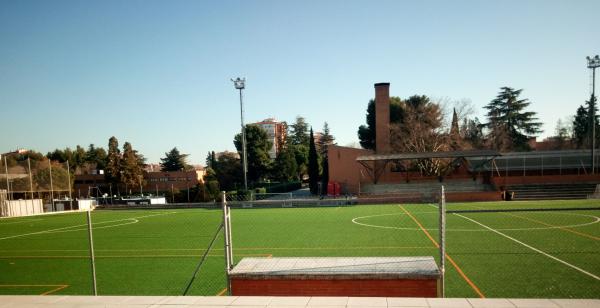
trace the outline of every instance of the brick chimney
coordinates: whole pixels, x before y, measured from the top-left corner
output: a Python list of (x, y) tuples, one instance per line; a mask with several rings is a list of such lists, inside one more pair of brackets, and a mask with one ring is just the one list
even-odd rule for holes
[(390, 128), (389, 124), (390, 118), (390, 104), (389, 89), (390, 83), (375, 83), (375, 120), (376, 126), (375, 130), (376, 136), (376, 154), (385, 154), (390, 152)]

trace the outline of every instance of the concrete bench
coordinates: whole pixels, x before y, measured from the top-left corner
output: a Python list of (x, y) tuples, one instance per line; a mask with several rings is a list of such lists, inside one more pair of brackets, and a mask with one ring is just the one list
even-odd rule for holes
[(433, 257), (426, 257), (311, 257), (277, 258), (245, 258), (240, 261), (229, 274), (232, 295), (239, 296), (361, 296), (394, 297), (438, 297), (438, 281), (441, 275)]

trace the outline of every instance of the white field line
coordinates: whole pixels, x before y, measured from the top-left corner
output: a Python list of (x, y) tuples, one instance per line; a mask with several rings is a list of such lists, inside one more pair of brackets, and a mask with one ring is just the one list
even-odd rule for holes
[(27, 220), (18, 221), (10, 222), (0, 222), (0, 226), (2, 226), (12, 224), (29, 223), (29, 222), (40, 221), (45, 220), (43, 219), (31, 219)]
[[(542, 230), (546, 230), (566, 228), (572, 228), (586, 226), (598, 223), (600, 222), (600, 217), (589, 215), (574, 213), (561, 213), (559, 212), (554, 214), (577, 216), (584, 217), (588, 217), (592, 219), (592, 221), (573, 225), (564, 225), (548, 227), (513, 228), (509, 228), (497, 229), (504, 231), (519, 231)], [(363, 226), (375, 228), (403, 230), (420, 231), (420, 228), (404, 227), (397, 227), (364, 223), (358, 221), (360, 220), (375, 217), (389, 216), (406, 215), (403, 213), (389, 213), (387, 214), (382, 214), (363, 216), (353, 218), (352, 223)], [(478, 229), (462, 229), (445, 229), (449, 232), (486, 232), (486, 230)], [(440, 212), (420, 212), (417, 214), (437, 214)], [(437, 231), (439, 228), (425, 228), (429, 231)], [(434, 205), (428, 204), (435, 208), (438, 208)]]
[(574, 269), (580, 272), (597, 280), (600, 280), (600, 277), (597, 276), (578, 267), (558, 258), (551, 255), (541, 250), (531, 246), (503, 233), (485, 225), (477, 221), (457, 213), (453, 214), (462, 218), (470, 221), (486, 229), (504, 237), (524, 246), (547, 257), (565, 265)]
[[(87, 224), (82, 224), (80, 225), (76, 225), (65, 227), (46, 230), (36, 232), (21, 234), (5, 237), (0, 238), (2, 240), (33, 235), (48, 233), (59, 232), (65, 232), (60, 230), (62, 230), (80, 227), (87, 226)], [(166, 212), (168, 213), (163, 213), (134, 217), (122, 219), (109, 221), (99, 222), (96, 223), (92, 222), (92, 225), (97, 224), (103, 224), (107, 223), (124, 221), (129, 220), (129, 221), (133, 219), (137, 221), (137, 218), (144, 218), (156, 216), (166, 215), (175, 213), (177, 212)], [(70, 231), (76, 231), (74, 230), (67, 230)]]

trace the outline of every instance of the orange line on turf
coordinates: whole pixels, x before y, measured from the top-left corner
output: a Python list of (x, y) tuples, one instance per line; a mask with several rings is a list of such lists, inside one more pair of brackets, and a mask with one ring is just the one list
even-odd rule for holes
[[(158, 258), (163, 257), (167, 258), (182, 257), (200, 257), (203, 256), (199, 254), (195, 255), (183, 255), (185, 254), (177, 255), (133, 255), (96, 255), (95, 258)], [(63, 259), (89, 258), (89, 255), (79, 256), (63, 256), (59, 255), (51, 256), (37, 256), (0, 256), (0, 259)], [(239, 256), (257, 256), (268, 257), (272, 254), (236, 254)], [(209, 257), (223, 257), (223, 255), (206, 255)]]
[(69, 285), (53, 285), (33, 284), (2, 284), (4, 285), (0, 285), (0, 289), (2, 287), (16, 288), (23, 287), (57, 287), (49, 291), (45, 292), (39, 295), (48, 295), (63, 289), (69, 287)]
[(225, 288), (222, 290), (217, 294), (215, 295), (217, 296), (221, 296), (227, 292), (228, 288)]
[(520, 216), (514, 214), (506, 213), (507, 215), (527, 220), (543, 225), (550, 227), (556, 228), (564, 231), (571, 232), (571, 233), (585, 237), (596, 240), (600, 240), (600, 237), (597, 237), (584, 233), (563, 227), (550, 224), (534, 219)]
[[(531, 221), (545, 226), (559, 229), (565, 231), (588, 238), (593, 239), (599, 241), (600, 237), (598, 237), (581, 232), (573, 230), (568, 228), (555, 225), (546, 223), (532, 218), (525, 217), (510, 213), (503, 213), (506, 214), (506, 215)], [(470, 206), (477, 209), (483, 209), (482, 207)]]
[(48, 295), (56, 292), (60, 290), (64, 289), (68, 287), (68, 285), (63, 285), (61, 286), (56, 288), (52, 290), (45, 292), (39, 295)]
[[(479, 296), (481, 298), (485, 298), (484, 294), (481, 291), (466, 275), (454, 260), (446, 253), (445, 256), (448, 261), (453, 265), (459, 274)], [(437, 242), (422, 225), (416, 218), (401, 205), (398, 205), (418, 226), (425, 234), (436, 247), (439, 248), (439, 244)]]
[[(430, 249), (433, 247), (427, 246), (356, 246), (354, 247), (236, 247), (235, 251), (254, 250), (350, 250), (357, 249), (355, 250), (387, 249)], [(163, 249), (95, 249), (96, 253), (103, 252), (136, 252), (147, 251), (151, 252), (156, 251), (203, 251), (206, 249), (184, 248), (165, 248)], [(0, 254), (2, 252), (88, 252), (88, 249), (18, 249), (14, 250), (0, 250)], [(214, 251), (220, 251), (225, 250), (222, 248), (213, 248)]]

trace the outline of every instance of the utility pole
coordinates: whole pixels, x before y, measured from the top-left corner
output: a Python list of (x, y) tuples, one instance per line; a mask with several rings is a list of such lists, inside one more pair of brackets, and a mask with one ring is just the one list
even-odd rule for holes
[(591, 174), (595, 174), (595, 141), (596, 137), (595, 134), (596, 130), (595, 115), (595, 100), (596, 102), (595, 93), (595, 69), (600, 66), (600, 56), (597, 55), (592, 58), (588, 56), (586, 58), (588, 62), (588, 68), (592, 69), (592, 93), (590, 101), (590, 109), (589, 113), (591, 118), (591, 162), (592, 163), (591, 168)]

